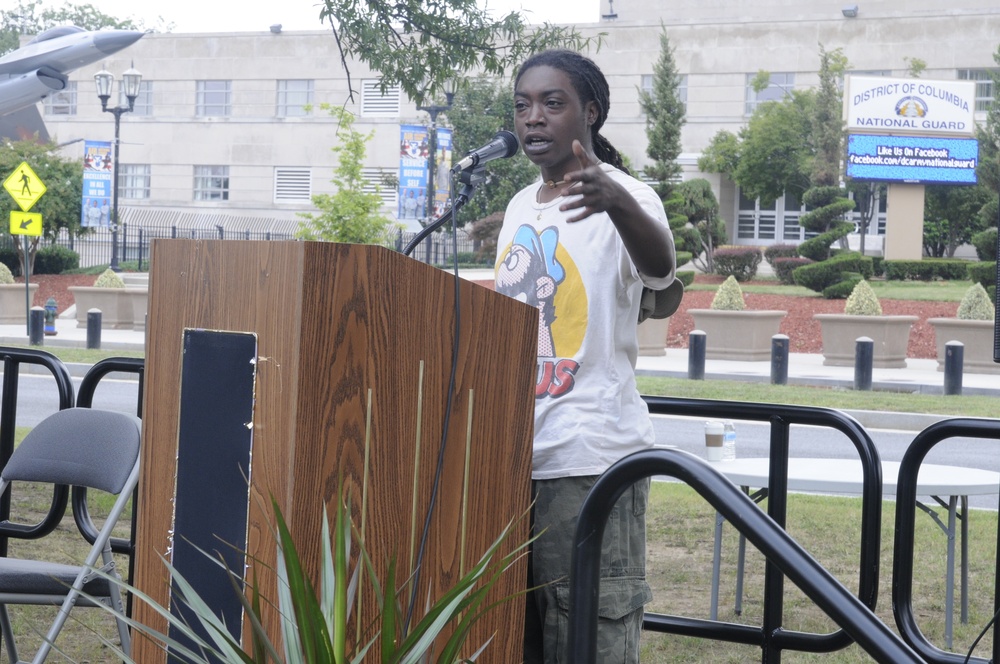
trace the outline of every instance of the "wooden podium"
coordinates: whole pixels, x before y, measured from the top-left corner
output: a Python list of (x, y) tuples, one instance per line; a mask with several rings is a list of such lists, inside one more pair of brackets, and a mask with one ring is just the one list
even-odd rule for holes
[[(455, 334), (455, 277), (380, 247), (313, 242), (153, 240), (147, 327), (143, 443), (134, 585), (163, 605), (169, 604), (169, 577), (160, 557), (171, 553), (180, 438), (186, 420), (194, 428), (228, 416), (211, 398), (196, 400), (191, 413), (184, 412), (182, 393), (201, 382), (195, 354), (185, 358), (188, 332), (197, 330), (243, 333), (256, 336), (256, 363), (252, 399), (250, 492), (244, 483), (247, 557), (265, 597), (276, 601), (270, 499), (273, 495), (289, 524), (307, 570), (317, 579), (324, 504), (332, 511), (341, 475), (356, 525), (360, 525), (366, 448), (370, 456), (367, 474), (366, 545), (382, 582), (389, 558), (396, 558), (403, 579), (411, 553), (414, 520), (418, 542), (427, 515), (444, 424)], [(456, 380), (440, 483), (417, 594), (418, 613), (427, 597), (437, 598), (470, 568), (509, 523), (528, 509), (538, 313), (531, 307), (459, 279), (460, 323)], [(523, 600), (507, 602), (476, 627), (467, 644), (475, 648), (495, 635), (480, 662), (520, 662), (523, 630)], [(524, 589), (527, 563), (523, 560), (503, 576), (497, 597)], [(167, 660), (164, 652), (140, 635), (134, 642), (133, 659), (144, 663)], [(164, 630), (166, 623), (142, 602), (136, 601), (133, 614), (142, 623)], [(376, 615), (371, 597), (362, 601), (365, 625)], [(509, 542), (519, 544), (528, 538), (526, 518)], [(279, 631), (273, 610), (264, 622), (275, 639)], [(214, 498), (198, 506), (206, 515), (218, 512)], [(467, 446), (470, 451), (467, 501), (463, 501)], [(201, 490), (212, 496), (212, 482), (200, 482)], [(202, 447), (215, 445), (210, 435)]]

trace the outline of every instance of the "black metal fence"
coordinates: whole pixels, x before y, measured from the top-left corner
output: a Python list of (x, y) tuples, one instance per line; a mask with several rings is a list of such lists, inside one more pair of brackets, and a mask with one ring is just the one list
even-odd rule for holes
[[(141, 270), (148, 269), (151, 240), (163, 238), (243, 240), (271, 241), (276, 240), (295, 240), (294, 233), (253, 228), (233, 228), (220, 225), (212, 227), (200, 226), (158, 225), (122, 223), (118, 234), (119, 262), (135, 261)], [(413, 259), (436, 265), (449, 265), (455, 252), (455, 240), (460, 261), (464, 263), (480, 262), (476, 257), (480, 243), (470, 238), (464, 230), (459, 229), (457, 238), (453, 239), (450, 232), (437, 233), (425, 240), (412, 254)], [(113, 243), (112, 231), (108, 228), (95, 228), (83, 236), (73, 236), (64, 231), (55, 239), (54, 245), (66, 247), (76, 252), (80, 258), (80, 267), (88, 267), (110, 263)], [(378, 244), (400, 252), (417, 233), (393, 229)]]

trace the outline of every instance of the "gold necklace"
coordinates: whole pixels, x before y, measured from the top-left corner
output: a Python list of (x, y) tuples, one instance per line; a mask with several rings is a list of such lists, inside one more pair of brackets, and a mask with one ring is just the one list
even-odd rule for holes
[(565, 179), (558, 181), (550, 180), (543, 182), (549, 189), (553, 189), (557, 187), (566, 183)]

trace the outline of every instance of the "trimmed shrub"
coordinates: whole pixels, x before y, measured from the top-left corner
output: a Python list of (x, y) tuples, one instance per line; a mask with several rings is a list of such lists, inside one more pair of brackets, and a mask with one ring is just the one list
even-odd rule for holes
[(844, 280), (842, 273), (859, 273), (866, 279), (871, 278), (873, 271), (871, 258), (862, 256), (859, 252), (846, 252), (824, 261), (802, 266), (793, 270), (793, 277), (796, 284), (804, 286), (816, 292), (821, 293), (830, 286)]
[(971, 263), (967, 264), (967, 277), (971, 282), (983, 284), (984, 288), (988, 288), (996, 283), (996, 261), (986, 262)]
[(971, 238), (971, 243), (974, 247), (980, 261), (993, 261), (997, 260), (997, 244), (998, 228), (990, 228), (975, 234)]
[(684, 251), (676, 251), (676, 267), (682, 266), (690, 262), (693, 256), (692, 252)]
[(859, 282), (863, 280), (862, 276), (857, 273), (841, 273), (845, 279), (826, 288), (822, 292), (822, 296), (826, 299), (844, 299), (849, 297)]
[(936, 279), (947, 280), (963, 280), (967, 279), (969, 262), (961, 259), (940, 259), (928, 258), (920, 260), (882, 260), (886, 280), (910, 280), (931, 281)]
[(716, 273), (725, 276), (730, 276), (739, 281), (749, 281), (755, 276), (763, 254), (758, 247), (736, 246), (727, 246), (716, 249), (713, 254), (713, 260)]
[(20, 276), (21, 271), (19, 258), (16, 249), (12, 246), (4, 244), (0, 246), (0, 263), (4, 264), (14, 276)]
[(733, 276), (729, 276), (720, 286), (713, 299), (710, 308), (714, 310), (740, 311), (745, 309), (745, 303), (743, 294), (738, 282)]
[(12, 274), (9, 268), (4, 264), (0, 262), (0, 284), (7, 285), (14, 284), (15, 282)]
[(880, 277), (884, 276), (885, 272), (884, 262), (885, 260), (883, 256), (872, 256), (873, 273), (874, 277)]
[(956, 316), (960, 319), (967, 320), (994, 320), (995, 314), (995, 307), (986, 290), (982, 285), (977, 283), (970, 287), (966, 292), (958, 308)]
[(793, 272), (796, 268), (813, 263), (813, 261), (803, 257), (793, 256), (791, 257), (776, 257), (771, 264), (777, 277), (781, 283), (788, 285), (795, 285)]
[(36, 274), (60, 274), (65, 271), (79, 268), (79, 254), (69, 248), (56, 245), (51, 245), (41, 248), (36, 252), (33, 269)]
[(95, 280), (94, 287), (101, 288), (125, 288), (125, 284), (121, 277), (115, 272), (108, 268)]
[(774, 267), (776, 259), (786, 258), (799, 257), (798, 246), (789, 244), (775, 244), (765, 248), (763, 253), (764, 257), (768, 264)]
[(855, 286), (851, 293), (848, 297), (845, 306), (845, 313), (849, 315), (860, 315), (873, 316), (882, 315), (882, 309), (879, 301), (875, 293), (868, 282), (862, 278)]
[(695, 271), (691, 270), (687, 270), (683, 271), (676, 271), (676, 277), (681, 281), (685, 288), (690, 287), (694, 281), (695, 275)]
[(834, 225), (831, 229), (805, 241), (798, 245), (798, 255), (817, 261), (822, 261), (827, 259), (837, 251), (831, 249), (831, 245), (841, 238), (846, 236), (853, 231), (854, 225), (848, 222), (841, 222)]

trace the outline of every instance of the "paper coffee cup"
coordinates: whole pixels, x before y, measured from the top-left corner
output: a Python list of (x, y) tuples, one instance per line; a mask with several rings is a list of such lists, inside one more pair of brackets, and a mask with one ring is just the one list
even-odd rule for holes
[(718, 461), (722, 459), (723, 450), (724, 428), (723, 422), (719, 421), (707, 421), (705, 425), (706, 458), (710, 461)]

